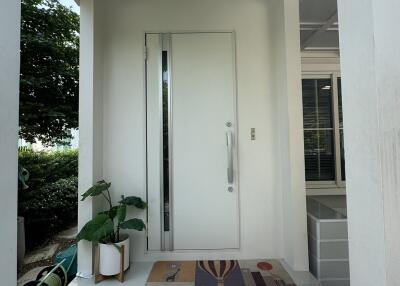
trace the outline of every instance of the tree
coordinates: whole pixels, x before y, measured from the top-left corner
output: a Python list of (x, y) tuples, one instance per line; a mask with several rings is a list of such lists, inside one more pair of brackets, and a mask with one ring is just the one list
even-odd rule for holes
[(20, 109), (20, 137), (33, 144), (36, 137), (46, 145), (60, 143), (64, 140), (71, 137), (69, 130), (78, 127), (79, 63), (79, 16), (68, 8), (62, 5), (56, 0), (22, 0), (21, 45)]

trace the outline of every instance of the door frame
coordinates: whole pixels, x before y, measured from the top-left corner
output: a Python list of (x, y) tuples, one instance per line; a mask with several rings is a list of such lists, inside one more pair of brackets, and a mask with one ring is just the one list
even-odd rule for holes
[[(213, 249), (213, 251), (230, 251), (228, 250), (240, 251), (242, 236), (241, 230), (240, 185), (240, 163), (239, 156), (240, 152), (239, 141), (239, 134), (238, 96), (237, 47), (236, 30), (220, 30), (172, 30), (144, 31), (142, 35), (143, 43), (143, 51), (144, 94), (145, 110), (144, 114), (145, 120), (145, 148), (146, 158), (145, 162), (146, 184), (146, 201), (148, 198), (148, 182), (149, 178), (148, 167), (148, 131), (147, 119), (148, 115), (147, 100), (147, 53), (146, 36), (150, 34), (156, 34), (161, 36), (161, 34), (209, 34), (228, 33), (232, 35), (233, 77), (233, 108), (235, 124), (233, 129), (235, 133), (234, 140), (234, 172), (235, 184), (237, 195), (237, 212), (238, 242), (238, 248)], [(173, 93), (171, 81), (172, 70), (171, 63), (171, 54), (169, 49), (168, 64), (168, 78), (169, 92), (168, 96), (170, 101), (168, 109), (169, 115), (169, 121), (168, 125), (169, 131), (169, 177), (169, 185), (170, 195), (169, 200), (172, 201), (173, 195), (172, 165), (173, 151), (171, 129), (172, 131), (172, 120), (173, 112), (172, 107)], [(210, 252), (206, 249), (196, 250), (174, 250), (173, 245), (173, 228), (170, 235), (172, 250), (166, 250), (172, 252), (188, 253), (193, 251), (200, 252)], [(160, 250), (149, 250), (147, 245), (145, 253), (163, 253), (167, 251), (160, 248)], [(170, 226), (172, 226), (173, 217), (172, 212), (173, 207), (170, 203), (169, 207), (170, 219)], [(162, 185), (160, 185), (160, 200), (163, 200), (163, 194)], [(163, 229), (160, 229), (160, 235), (163, 240), (164, 233)], [(163, 220), (162, 208), (164, 207), (160, 205), (160, 214)], [(148, 224), (148, 212), (146, 209), (146, 221)], [(162, 131), (162, 118), (159, 126)], [(162, 110), (162, 102), (160, 99), (160, 107)], [(162, 222), (160, 227), (164, 228), (164, 223)], [(148, 239), (148, 233), (146, 232), (147, 241)], [(162, 97), (162, 90), (159, 96)], [(162, 150), (162, 141), (160, 147)], [(160, 70), (163, 68), (160, 65)], [(163, 162), (161, 157), (160, 162)], [(162, 78), (160, 83), (162, 85)]]

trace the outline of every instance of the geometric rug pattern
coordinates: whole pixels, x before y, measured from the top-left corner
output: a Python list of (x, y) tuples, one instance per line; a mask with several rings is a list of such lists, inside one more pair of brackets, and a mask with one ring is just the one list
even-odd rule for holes
[(146, 286), (296, 286), (290, 276), (278, 260), (203, 260), (199, 261), (159, 261), (154, 264), (149, 276)]

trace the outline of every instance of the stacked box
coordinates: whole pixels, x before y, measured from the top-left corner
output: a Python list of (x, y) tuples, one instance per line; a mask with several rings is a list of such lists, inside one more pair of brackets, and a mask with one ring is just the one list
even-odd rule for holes
[(310, 272), (320, 281), (323, 286), (350, 286), (349, 271), (348, 238), (347, 227), (347, 218), (345, 214), (338, 212), (334, 209), (310, 197), (307, 201), (307, 214), (308, 232), (309, 254)]

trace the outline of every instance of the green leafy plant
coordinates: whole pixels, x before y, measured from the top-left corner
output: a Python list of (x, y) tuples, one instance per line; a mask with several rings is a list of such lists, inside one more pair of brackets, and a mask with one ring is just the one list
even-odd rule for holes
[(26, 247), (30, 250), (46, 242), (58, 232), (75, 225), (77, 221), (78, 189), (78, 150), (67, 150), (52, 152), (36, 152), (30, 147), (18, 147), (19, 159), (19, 166), (18, 170), (19, 174), (18, 191), (18, 215), (25, 218), (25, 233), (27, 238), (26, 243)]
[(131, 229), (139, 231), (143, 231), (145, 229), (145, 225), (142, 219), (135, 218), (126, 220), (127, 212), (127, 208), (132, 206), (140, 209), (144, 209), (148, 206), (141, 198), (133, 196), (127, 197), (122, 196), (117, 205), (113, 205), (109, 189), (110, 189), (111, 184), (103, 180), (98, 182), (83, 194), (81, 201), (84, 201), (86, 198), (91, 197), (102, 196), (106, 200), (109, 207), (108, 211), (101, 212), (94, 218), (85, 225), (77, 235), (76, 241), (85, 240), (97, 243), (99, 242), (104, 243), (117, 243), (121, 241), (121, 235), (120, 233), (121, 229)]
[[(28, 170), (29, 170), (29, 192), (19, 194), (25, 196), (30, 192), (34, 192), (51, 183), (53, 183), (61, 179), (69, 178), (73, 176), (78, 177), (78, 150), (67, 150), (51, 152), (43, 152), (45, 151), (36, 152), (29, 148), (21, 149), (19, 151), (19, 165)], [(19, 183), (19, 188), (23, 189), (22, 183)], [(25, 200), (21, 196), (20, 199)]]
[(18, 201), (18, 215), (25, 217), (25, 233), (27, 238), (26, 245), (27, 249), (32, 249), (39, 245), (43, 244), (60, 231), (76, 225), (78, 210), (77, 212), (78, 192), (78, 179), (76, 175), (68, 178), (58, 180), (44, 185), (38, 188), (33, 189), (29, 183), (29, 191), (20, 191), (19, 196), (24, 199)]

